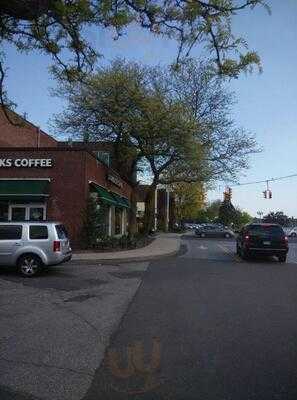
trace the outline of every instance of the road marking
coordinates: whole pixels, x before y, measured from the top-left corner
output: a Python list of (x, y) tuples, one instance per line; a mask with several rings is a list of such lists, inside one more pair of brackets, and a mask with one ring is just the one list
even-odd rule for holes
[(231, 251), (225, 247), (219, 244), (218, 243), (218, 247), (222, 248), (220, 249), (223, 250), (224, 253), (232, 256), (234, 260), (235, 259), (238, 262), (242, 262), (242, 261), (239, 257), (239, 256), (234, 254), (233, 251)]
[(205, 250), (209, 249), (207, 248), (209, 247), (206, 247), (202, 245), (199, 247), (198, 248), (198, 249)]

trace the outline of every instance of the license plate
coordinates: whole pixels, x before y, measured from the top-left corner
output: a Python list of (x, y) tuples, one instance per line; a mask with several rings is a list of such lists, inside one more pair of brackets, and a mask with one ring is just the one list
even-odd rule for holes
[(263, 241), (263, 245), (269, 245), (272, 243), (269, 241)]

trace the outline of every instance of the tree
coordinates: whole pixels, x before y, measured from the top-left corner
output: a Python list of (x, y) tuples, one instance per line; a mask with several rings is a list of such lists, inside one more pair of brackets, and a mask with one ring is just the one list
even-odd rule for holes
[(289, 224), (290, 218), (281, 211), (277, 211), (275, 212), (271, 212), (264, 216), (262, 220), (265, 223), (274, 223), (279, 224), (282, 226), (288, 226)]
[(232, 222), (233, 224), (235, 219), (236, 221), (237, 214), (236, 210), (230, 201), (224, 200), (221, 204), (219, 211), (219, 215), (218, 218), (221, 223), (225, 225), (230, 225)]
[(217, 199), (219, 200), (215, 200), (209, 203), (206, 208), (206, 212), (208, 217), (209, 222), (212, 222), (216, 220), (219, 216), (219, 212), (221, 205), (221, 200)]
[(234, 226), (236, 229), (240, 229), (245, 225), (253, 221), (253, 217), (248, 213), (246, 211), (242, 211), (240, 208), (236, 208), (236, 214), (235, 218), (233, 222)]
[[(122, 60), (115, 60), (110, 66), (102, 68), (96, 73), (89, 76), (84, 83), (65, 84), (59, 91), (60, 95), (65, 96), (68, 103), (67, 109), (56, 117), (56, 124), (62, 131), (77, 136), (78, 133), (85, 141), (109, 141), (114, 143), (118, 164), (118, 169), (130, 179), (137, 166), (142, 168), (151, 179), (151, 184), (147, 193), (145, 217), (145, 226), (149, 232), (153, 223), (153, 200), (155, 189), (158, 184), (169, 185), (180, 182), (205, 182), (222, 178), (234, 178), (239, 170), (247, 166), (247, 159), (249, 154), (256, 151), (254, 138), (241, 130), (237, 130), (228, 116), (230, 104), (229, 95), (225, 93), (217, 77), (213, 76), (205, 66), (199, 64), (193, 71), (194, 64), (191, 60), (189, 69), (182, 68), (180, 73), (169, 68), (165, 70), (155, 67), (144, 67), (135, 63), (128, 63)], [(185, 94), (189, 85), (191, 89), (189, 95), (196, 98), (195, 110), (189, 106), (189, 99)], [(190, 85), (194, 80), (193, 73), (200, 81), (199, 91)], [(185, 70), (189, 73), (189, 83), (185, 79)]]
[[(134, 0), (60, 0), (2, 0), (0, 7), (0, 38), (2, 43), (7, 42), (15, 46), (18, 51), (30, 52), (35, 51), (42, 52), (51, 57), (53, 61), (51, 70), (55, 75), (70, 80), (83, 78), (84, 74), (92, 69), (99, 55), (95, 48), (87, 41), (88, 29), (93, 26), (106, 29), (114, 29), (116, 39), (120, 38), (128, 26), (137, 24), (155, 34), (177, 40), (178, 44), (177, 65), (183, 57), (187, 57), (194, 46), (205, 46), (209, 56), (209, 61), (213, 66), (214, 72), (232, 77), (237, 77), (241, 71), (248, 71), (254, 66), (261, 68), (259, 55), (255, 52), (247, 50), (247, 46), (245, 40), (239, 37), (235, 37), (231, 28), (231, 20), (235, 14), (248, 8), (252, 10), (258, 6), (268, 7), (264, 0), (246, 0), (184, 1), (177, 3), (172, 0), (162, 0), (158, 2), (151, 0), (144, 1)], [(3, 106), (13, 106), (8, 99), (4, 85), (6, 70), (4, 65), (5, 53), (2, 46), (0, 62), (0, 100)]]
[(202, 183), (178, 183), (172, 185), (172, 189), (175, 196), (175, 215), (179, 223), (186, 219), (195, 219), (199, 210), (204, 206), (205, 198), (205, 192)]
[(226, 181), (231, 180), (235, 180), (239, 171), (248, 167), (249, 155), (260, 151), (252, 134), (237, 126), (231, 116), (231, 110), (235, 102), (235, 97), (233, 93), (228, 90), (221, 78), (213, 74), (207, 63), (203, 62), (197, 62), (190, 59), (184, 63), (178, 71), (173, 71), (170, 77), (170, 89), (178, 99), (191, 112), (195, 119), (198, 129), (196, 135), (197, 140), (202, 145), (202, 150), (206, 156), (205, 161), (209, 166), (213, 180), (221, 179)]

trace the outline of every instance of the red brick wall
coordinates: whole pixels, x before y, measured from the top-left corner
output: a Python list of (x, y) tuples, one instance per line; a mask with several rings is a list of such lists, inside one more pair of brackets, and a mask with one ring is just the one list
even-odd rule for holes
[[(128, 183), (122, 179), (120, 177), (115, 171), (111, 171), (108, 167), (101, 163), (96, 160), (93, 156), (88, 153), (84, 153), (86, 154), (86, 181), (90, 180), (98, 183), (98, 184), (103, 186), (109, 190), (114, 192), (127, 198), (130, 200), (131, 196), (131, 192), (132, 190)], [(108, 172), (118, 177), (121, 181), (123, 185), (123, 188), (120, 188), (111, 182), (106, 179)]]
[[(15, 114), (9, 113), (12, 115), (12, 119), (22, 124), (22, 126), (16, 126), (10, 123), (7, 119), (2, 109), (0, 109), (0, 147), (38, 147), (38, 128), (32, 124), (22, 119)], [(54, 147), (58, 146), (58, 142), (53, 138), (44, 132), (40, 130), (39, 147)]]

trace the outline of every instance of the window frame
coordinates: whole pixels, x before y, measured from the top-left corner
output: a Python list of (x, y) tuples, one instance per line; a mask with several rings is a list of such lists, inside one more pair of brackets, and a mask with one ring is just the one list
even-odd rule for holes
[(1, 234), (0, 237), (0, 242), (11, 241), (18, 241), (22, 240), (23, 236), (24, 228), (23, 230), (23, 225), (17, 224), (17, 223), (12, 225), (8, 224), (1, 224), (0, 222), (0, 233), (1, 231), (1, 227), (13, 228), (14, 227), (20, 228), (20, 237), (14, 238), (1, 239)]
[[(28, 239), (31, 241), (37, 241), (35, 240), (40, 241), (38, 240), (43, 241), (48, 241), (49, 239), (49, 230), (47, 225), (41, 225), (35, 224), (37, 225), (31, 224), (29, 224), (28, 235)], [(35, 228), (33, 227), (45, 227), (47, 231), (47, 237), (45, 238), (31, 238), (31, 228)]]

